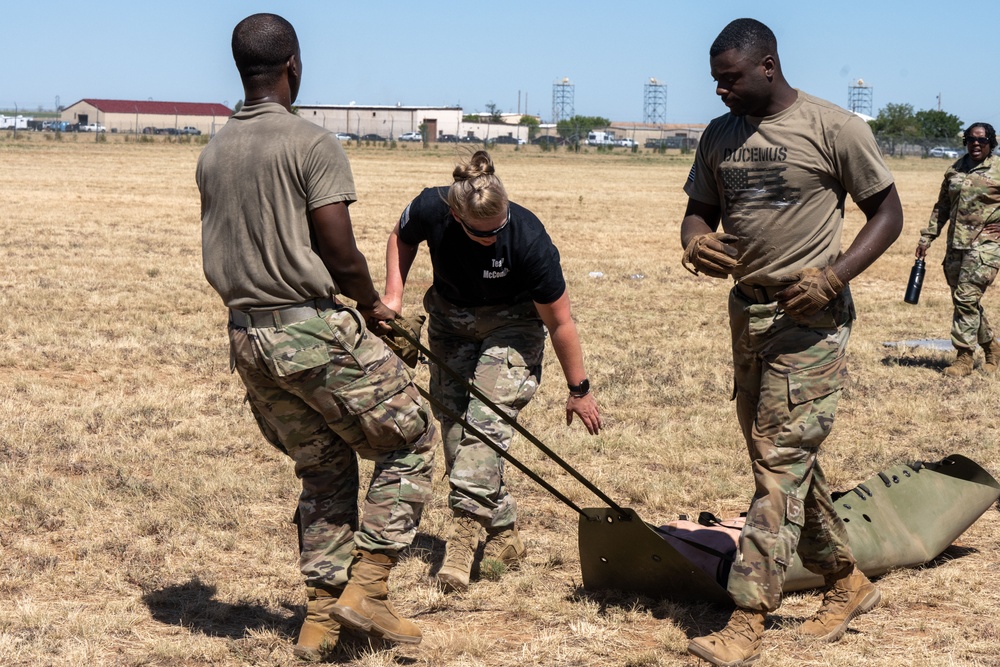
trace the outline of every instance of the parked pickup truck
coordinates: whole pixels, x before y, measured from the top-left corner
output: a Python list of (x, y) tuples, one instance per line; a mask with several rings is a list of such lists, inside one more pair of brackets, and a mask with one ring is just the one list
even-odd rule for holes
[(106, 132), (106, 128), (104, 126), (97, 123), (91, 123), (91, 124), (80, 125), (80, 132)]

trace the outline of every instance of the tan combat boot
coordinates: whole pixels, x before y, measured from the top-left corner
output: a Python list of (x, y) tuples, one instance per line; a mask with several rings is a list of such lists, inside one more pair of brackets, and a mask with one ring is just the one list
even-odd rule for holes
[(506, 528), (493, 530), (487, 529), (487, 536), (481, 568), (483, 578), (498, 578), (506, 569), (516, 569), (526, 556), (527, 550), (520, 537), (516, 525)]
[(985, 362), (982, 369), (985, 373), (995, 373), (1000, 365), (1000, 347), (996, 340), (992, 340), (982, 346), (985, 353)]
[(972, 350), (962, 348), (958, 350), (957, 356), (954, 362), (943, 371), (944, 375), (952, 377), (961, 377), (966, 376), (972, 373), (974, 368), (974, 358)]
[(856, 566), (852, 565), (833, 575), (826, 576), (825, 580), (827, 587), (821, 607), (814, 616), (804, 622), (799, 629), (799, 634), (829, 643), (837, 641), (844, 635), (851, 620), (873, 609), (881, 599), (881, 593)]
[(444, 561), (437, 575), (437, 579), (445, 591), (465, 591), (468, 587), (475, 554), (478, 547), (482, 525), (473, 517), (466, 515), (456, 515), (453, 520), (450, 533), (447, 541)]
[(422, 636), (418, 627), (411, 621), (401, 618), (389, 602), (387, 581), (391, 568), (396, 564), (396, 556), (380, 553), (372, 553), (358, 549), (353, 552), (355, 559), (351, 567), (348, 583), (342, 595), (330, 609), (330, 616), (344, 626), (370, 636), (401, 643), (415, 644), (420, 643)]
[(688, 643), (688, 652), (714, 665), (722, 667), (738, 667), (756, 662), (760, 655), (760, 647), (764, 630), (765, 612), (741, 608), (737, 608), (726, 626), (722, 630), (707, 636), (694, 638)]
[(340, 631), (340, 624), (329, 616), (330, 609), (342, 593), (343, 587), (327, 589), (316, 587), (307, 587), (307, 610), (306, 617), (301, 627), (293, 652), (296, 657), (308, 661), (319, 661), (330, 655), (338, 643)]

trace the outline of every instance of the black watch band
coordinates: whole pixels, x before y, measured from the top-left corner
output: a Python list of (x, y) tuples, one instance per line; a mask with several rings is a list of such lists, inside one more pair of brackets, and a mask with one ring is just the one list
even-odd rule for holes
[(568, 388), (571, 395), (578, 398), (587, 395), (591, 390), (589, 379), (584, 378), (578, 385), (572, 385), (568, 384)]

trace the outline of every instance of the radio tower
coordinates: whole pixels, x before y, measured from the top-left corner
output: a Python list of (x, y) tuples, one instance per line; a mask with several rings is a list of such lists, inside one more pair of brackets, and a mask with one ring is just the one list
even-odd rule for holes
[(575, 86), (570, 83), (569, 77), (565, 77), (560, 81), (553, 85), (553, 99), (552, 122), (557, 123), (561, 120), (567, 120), (575, 116), (574, 105)]
[(650, 77), (649, 82), (644, 85), (644, 101), (643, 124), (666, 124), (666, 107), (667, 95), (666, 84), (660, 82), (654, 77)]

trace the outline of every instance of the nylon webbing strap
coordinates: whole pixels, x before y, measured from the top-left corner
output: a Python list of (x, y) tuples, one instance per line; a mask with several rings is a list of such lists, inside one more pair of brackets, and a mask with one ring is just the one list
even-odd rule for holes
[[(623, 517), (627, 516), (627, 512), (526, 429), (497, 406), (480, 390), (472, 383), (452, 369), (417, 340), (406, 330), (393, 321), (388, 321), (389, 326), (412, 344), (434, 364), (464, 386), (477, 398), (490, 408), (502, 420), (513, 428), (599, 498)], [(567, 500), (557, 495), (561, 499), (582, 514), (586, 515)], [(420, 392), (441, 408), (440, 403), (431, 398), (426, 392)], [(531, 477), (542, 484), (542, 480), (531, 472)], [(528, 471), (518, 463), (514, 463), (523, 471)], [(543, 484), (550, 492), (551, 488)]]
[(564, 495), (496, 443), (492, 439), (441, 402), (422, 387), (414, 383), (414, 385), (422, 396), (434, 405), (439, 408), (453, 420), (464, 427), (504, 459), (508, 461), (565, 504), (583, 516), (588, 517), (581, 509)]

